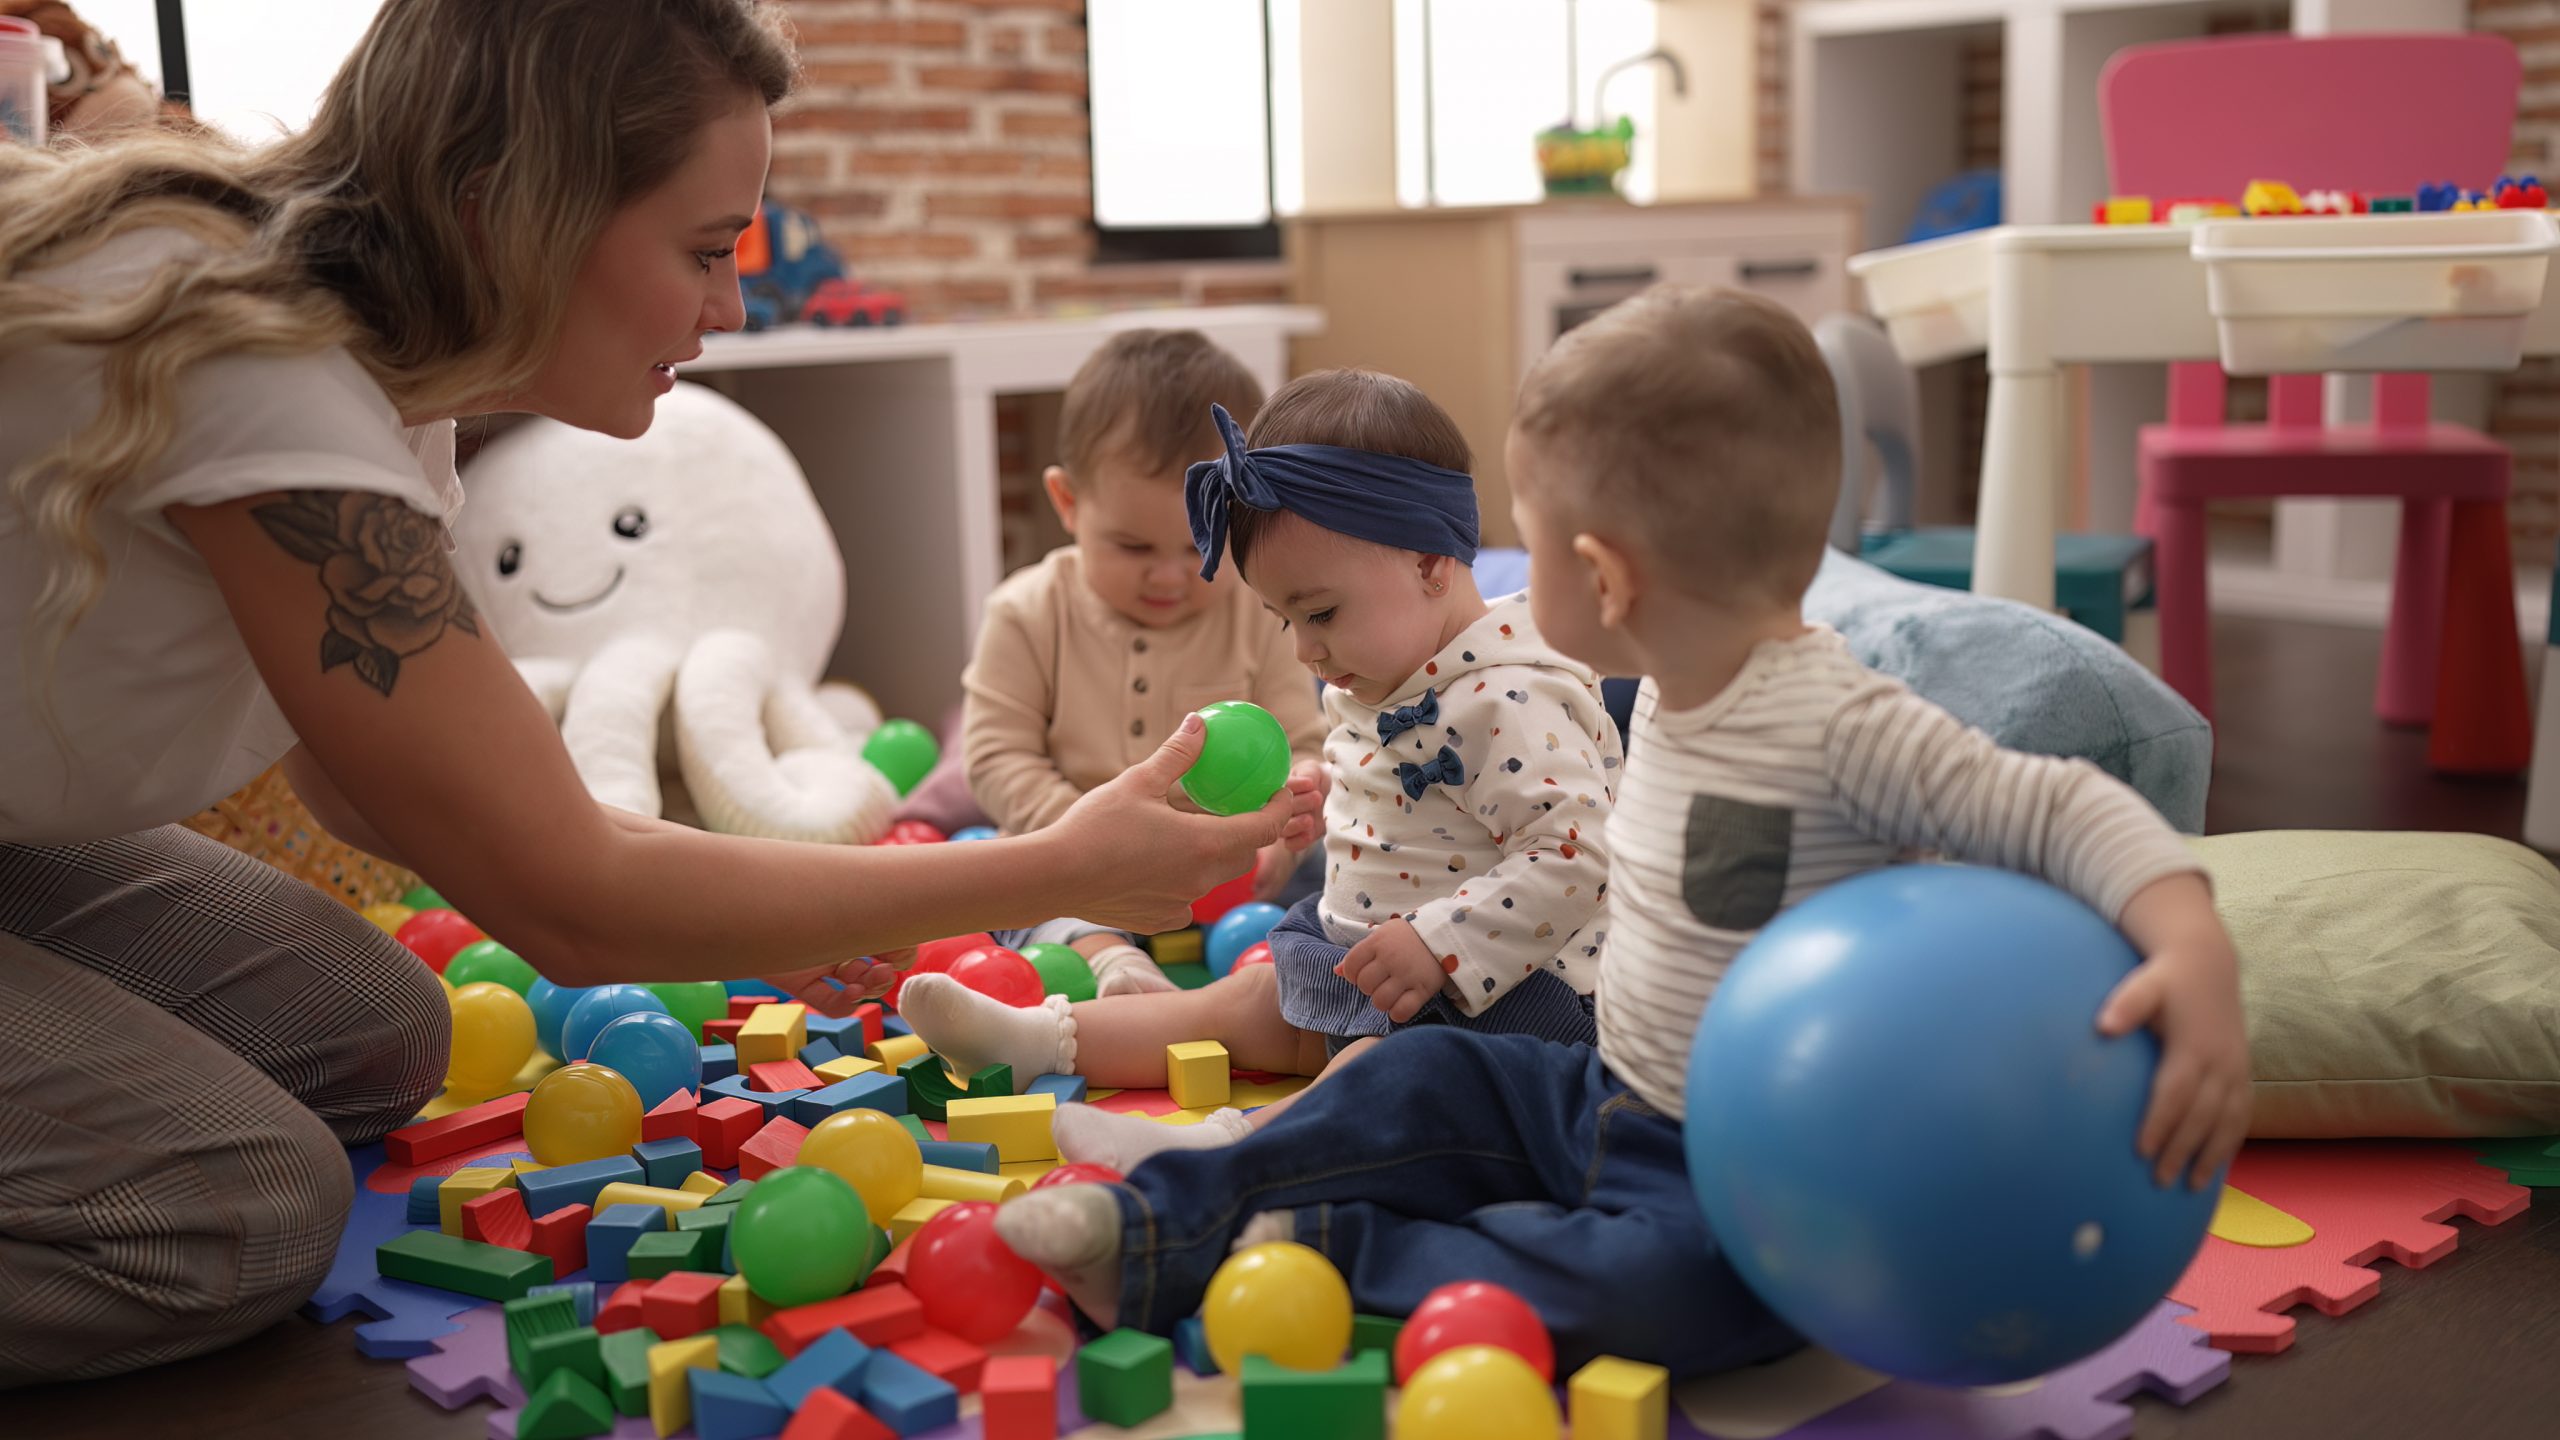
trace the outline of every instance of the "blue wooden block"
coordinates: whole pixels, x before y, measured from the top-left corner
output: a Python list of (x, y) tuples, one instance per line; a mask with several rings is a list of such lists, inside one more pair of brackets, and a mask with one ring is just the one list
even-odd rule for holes
[(705, 1098), (728, 1097), (743, 1099), (760, 1106), (767, 1121), (777, 1116), (787, 1115), (792, 1102), (811, 1092), (799, 1088), (774, 1093), (752, 1089), (746, 1076), (733, 1075), (705, 1085)]
[(843, 1053), (833, 1041), (824, 1037), (817, 1037), (809, 1040), (800, 1051), (798, 1057), (802, 1063), (813, 1069), (828, 1062), (842, 1058)]
[[(413, 1225), (439, 1223), (441, 1218), (438, 1188), (450, 1176), (442, 1174), (416, 1176), (409, 1188), (406, 1205), (406, 1222)], [(2560, 607), (2555, 607), (2555, 612), (2560, 614)]]
[(900, 1036), (914, 1034), (912, 1027), (896, 1014), (890, 1013), (884, 1016), (883, 1027), (883, 1036)]
[(863, 1372), (861, 1405), (903, 1437), (954, 1423), (958, 1416), (958, 1391), (949, 1384), (891, 1352), (875, 1350)]
[(575, 1307), (579, 1326), (592, 1325), (598, 1305), (595, 1292), (596, 1287), (593, 1281), (576, 1281), (533, 1286), (528, 1292), (528, 1296), (539, 1296), (552, 1293), (564, 1293), (570, 1296)]
[(700, 1440), (756, 1440), (777, 1435), (790, 1421), (792, 1413), (775, 1399), (764, 1381), (719, 1370), (695, 1369), (688, 1371), (695, 1431)]
[(604, 1187), (613, 1183), (644, 1183), (645, 1172), (637, 1160), (626, 1154), (520, 1174), (517, 1182), (529, 1214), (537, 1218), (574, 1204), (593, 1205)]
[(835, 1113), (856, 1108), (879, 1110), (896, 1116), (907, 1112), (907, 1084), (901, 1077), (874, 1071), (842, 1080), (813, 1091), (796, 1093), (787, 1115), (802, 1126), (813, 1127)]
[(1024, 1090), (1025, 1094), (1053, 1094), (1060, 1105), (1085, 1102), (1088, 1091), (1088, 1083), (1085, 1077), (1076, 1075), (1053, 1075), (1036, 1076)]
[(641, 1235), (666, 1229), (666, 1212), (658, 1206), (649, 1204), (616, 1204), (594, 1216), (587, 1227), (588, 1275), (593, 1282), (616, 1285), (630, 1279), (627, 1258), (630, 1248)]
[(664, 1188), (679, 1188), (684, 1179), (702, 1167), (703, 1153), (699, 1145), (691, 1139), (675, 1138), (643, 1141), (632, 1148), (632, 1157), (640, 1164), (649, 1186)]
[(727, 1044), (707, 1044), (700, 1047), (703, 1065), (702, 1077), (705, 1084), (734, 1076), (738, 1073), (734, 1046)]
[(978, 1172), (992, 1175), (1000, 1173), (1000, 1159), (995, 1144), (983, 1142), (923, 1141), (919, 1143), (924, 1164)]
[(870, 1348), (844, 1329), (828, 1331), (786, 1364), (764, 1378), (765, 1386), (786, 1409), (797, 1413), (817, 1388), (833, 1388), (854, 1399), (860, 1399), (862, 1378), (873, 1353)]
[(1179, 1321), (1174, 1339), (1177, 1356), (1186, 1367), (1199, 1376), (1213, 1376), (1220, 1373), (1216, 1360), (1206, 1341), (1204, 1321), (1198, 1314)]

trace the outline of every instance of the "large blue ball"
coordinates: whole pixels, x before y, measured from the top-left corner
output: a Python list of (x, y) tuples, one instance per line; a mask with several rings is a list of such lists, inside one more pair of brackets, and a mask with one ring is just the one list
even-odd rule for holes
[(1211, 926), (1206, 942), (1206, 961), (1213, 974), (1220, 977), (1230, 974), (1236, 960), (1256, 943), (1262, 942), (1286, 914), (1278, 905), (1260, 902), (1251, 902), (1232, 907)]
[(562, 1029), (563, 1050), (556, 1053), (565, 1062), (584, 1061), (597, 1035), (612, 1021), (630, 1013), (669, 1013), (657, 995), (637, 984), (610, 984), (589, 989), (571, 1006)]
[(687, 1024), (671, 1014), (635, 1011), (617, 1016), (598, 1031), (584, 1058), (620, 1073), (637, 1089), (644, 1108), (653, 1108), (678, 1091), (699, 1089), (703, 1067), (700, 1048)]
[(562, 1059), (563, 1032), (569, 1012), (589, 991), (583, 988), (559, 987), (546, 978), (537, 978), (527, 991), (525, 997), (534, 1017), (538, 1039), (544, 1050)]
[(1863, 875), (1823, 891), (1769, 924), (1738, 958), (1709, 1003), (1690, 1056), (1685, 1143), (1690, 1173), (1710, 1227), (1742, 1276), (1770, 1307), (1813, 1341), (1887, 1375), (1946, 1385), (1991, 1385), (2034, 1377), (2091, 1354), (2125, 1333), (2159, 1301), (2199, 1249), (2219, 1191), (2157, 1186), (2135, 1146), (2160, 1050), (2149, 1031), (2102, 1039), (2093, 1023), (2104, 999), (2139, 959), (2119, 933), (2073, 897), (2008, 871), (1913, 865)]

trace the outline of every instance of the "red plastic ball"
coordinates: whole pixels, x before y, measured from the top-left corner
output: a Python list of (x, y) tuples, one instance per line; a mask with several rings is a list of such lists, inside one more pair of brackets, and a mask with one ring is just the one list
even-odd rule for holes
[(1046, 991), (1037, 968), (1017, 952), (1003, 947), (991, 946), (974, 949), (951, 961), (945, 973), (961, 985), (1016, 1009), (1040, 1005)]
[(1044, 1174), (1029, 1187), (1034, 1190), (1059, 1185), (1079, 1183), (1117, 1183), (1125, 1178), (1121, 1173), (1105, 1165), (1087, 1162), (1072, 1162), (1057, 1166)]
[(948, 837), (941, 829), (921, 820), (908, 819), (894, 823), (882, 843), (906, 845), (945, 843)]
[(1270, 945), (1266, 942), (1257, 942), (1239, 954), (1229, 973), (1256, 965), (1273, 963), (1273, 957)]
[(1417, 1370), (1445, 1351), (1468, 1345), (1491, 1345), (1518, 1355), (1548, 1384), (1554, 1380), (1554, 1352), (1548, 1330), (1532, 1307), (1513, 1292), (1488, 1282), (1468, 1281), (1444, 1285), (1429, 1293), (1408, 1319), (1398, 1336), (1393, 1357), (1397, 1385), (1405, 1385)]
[(916, 960), (909, 973), (917, 974), (946, 972), (954, 961), (963, 955), (982, 948), (995, 948), (996, 942), (991, 934), (982, 932), (927, 942), (917, 947)]
[(1204, 927), (1212, 925), (1229, 910), (1254, 899), (1255, 874), (1250, 871), (1220, 885), (1192, 904), (1191, 912), (1194, 924)]
[(419, 911), (395, 932), (396, 941), (412, 951), (433, 970), (441, 974), (457, 951), (487, 938), (479, 928), (457, 912), (448, 908)]
[(1013, 1333), (1037, 1302), (1043, 1273), (1009, 1249), (993, 1229), (997, 1206), (982, 1201), (950, 1205), (927, 1221), (914, 1236), (905, 1265), (906, 1287), (918, 1297), (926, 1324), (982, 1346)]

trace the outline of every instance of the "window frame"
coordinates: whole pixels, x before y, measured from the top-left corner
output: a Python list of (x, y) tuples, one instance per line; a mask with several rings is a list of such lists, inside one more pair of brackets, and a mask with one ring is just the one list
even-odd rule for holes
[(1094, 241), (1091, 263), (1097, 267), (1128, 264), (1278, 260), (1283, 256), (1282, 221), (1277, 205), (1276, 148), (1272, 94), (1273, 73), (1270, 0), (1253, 0), (1260, 13), (1264, 37), (1262, 56), (1262, 92), (1264, 119), (1265, 199), (1269, 218), (1257, 224), (1170, 227), (1105, 225), (1099, 218), (1098, 165), (1088, 164), (1088, 226)]

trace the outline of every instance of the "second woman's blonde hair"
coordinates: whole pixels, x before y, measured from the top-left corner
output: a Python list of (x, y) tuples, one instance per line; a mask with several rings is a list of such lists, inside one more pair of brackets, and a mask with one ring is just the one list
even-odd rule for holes
[[(0, 360), (44, 344), (92, 347), (101, 360), (101, 405), (93, 420), (6, 477), (7, 494), (48, 559), (22, 656), (43, 694), (62, 642), (102, 589), (107, 563), (92, 522), (118, 491), (152, 469), (176, 430), (177, 382), (190, 365), (219, 354), (300, 354), (343, 345), (405, 415), (454, 414), (523, 388), (542, 366), (560, 333), (572, 276), (611, 214), (679, 168), (704, 124), (751, 94), (770, 106), (789, 92), (796, 68), (780, 5), (750, 0), (387, 0), (302, 133), (252, 152), (201, 129), (143, 130), (88, 149), (0, 147)], [(135, 290), (102, 298), (30, 282), (29, 274), (72, 260), (120, 234), (171, 227), (207, 242), (164, 265)]]

